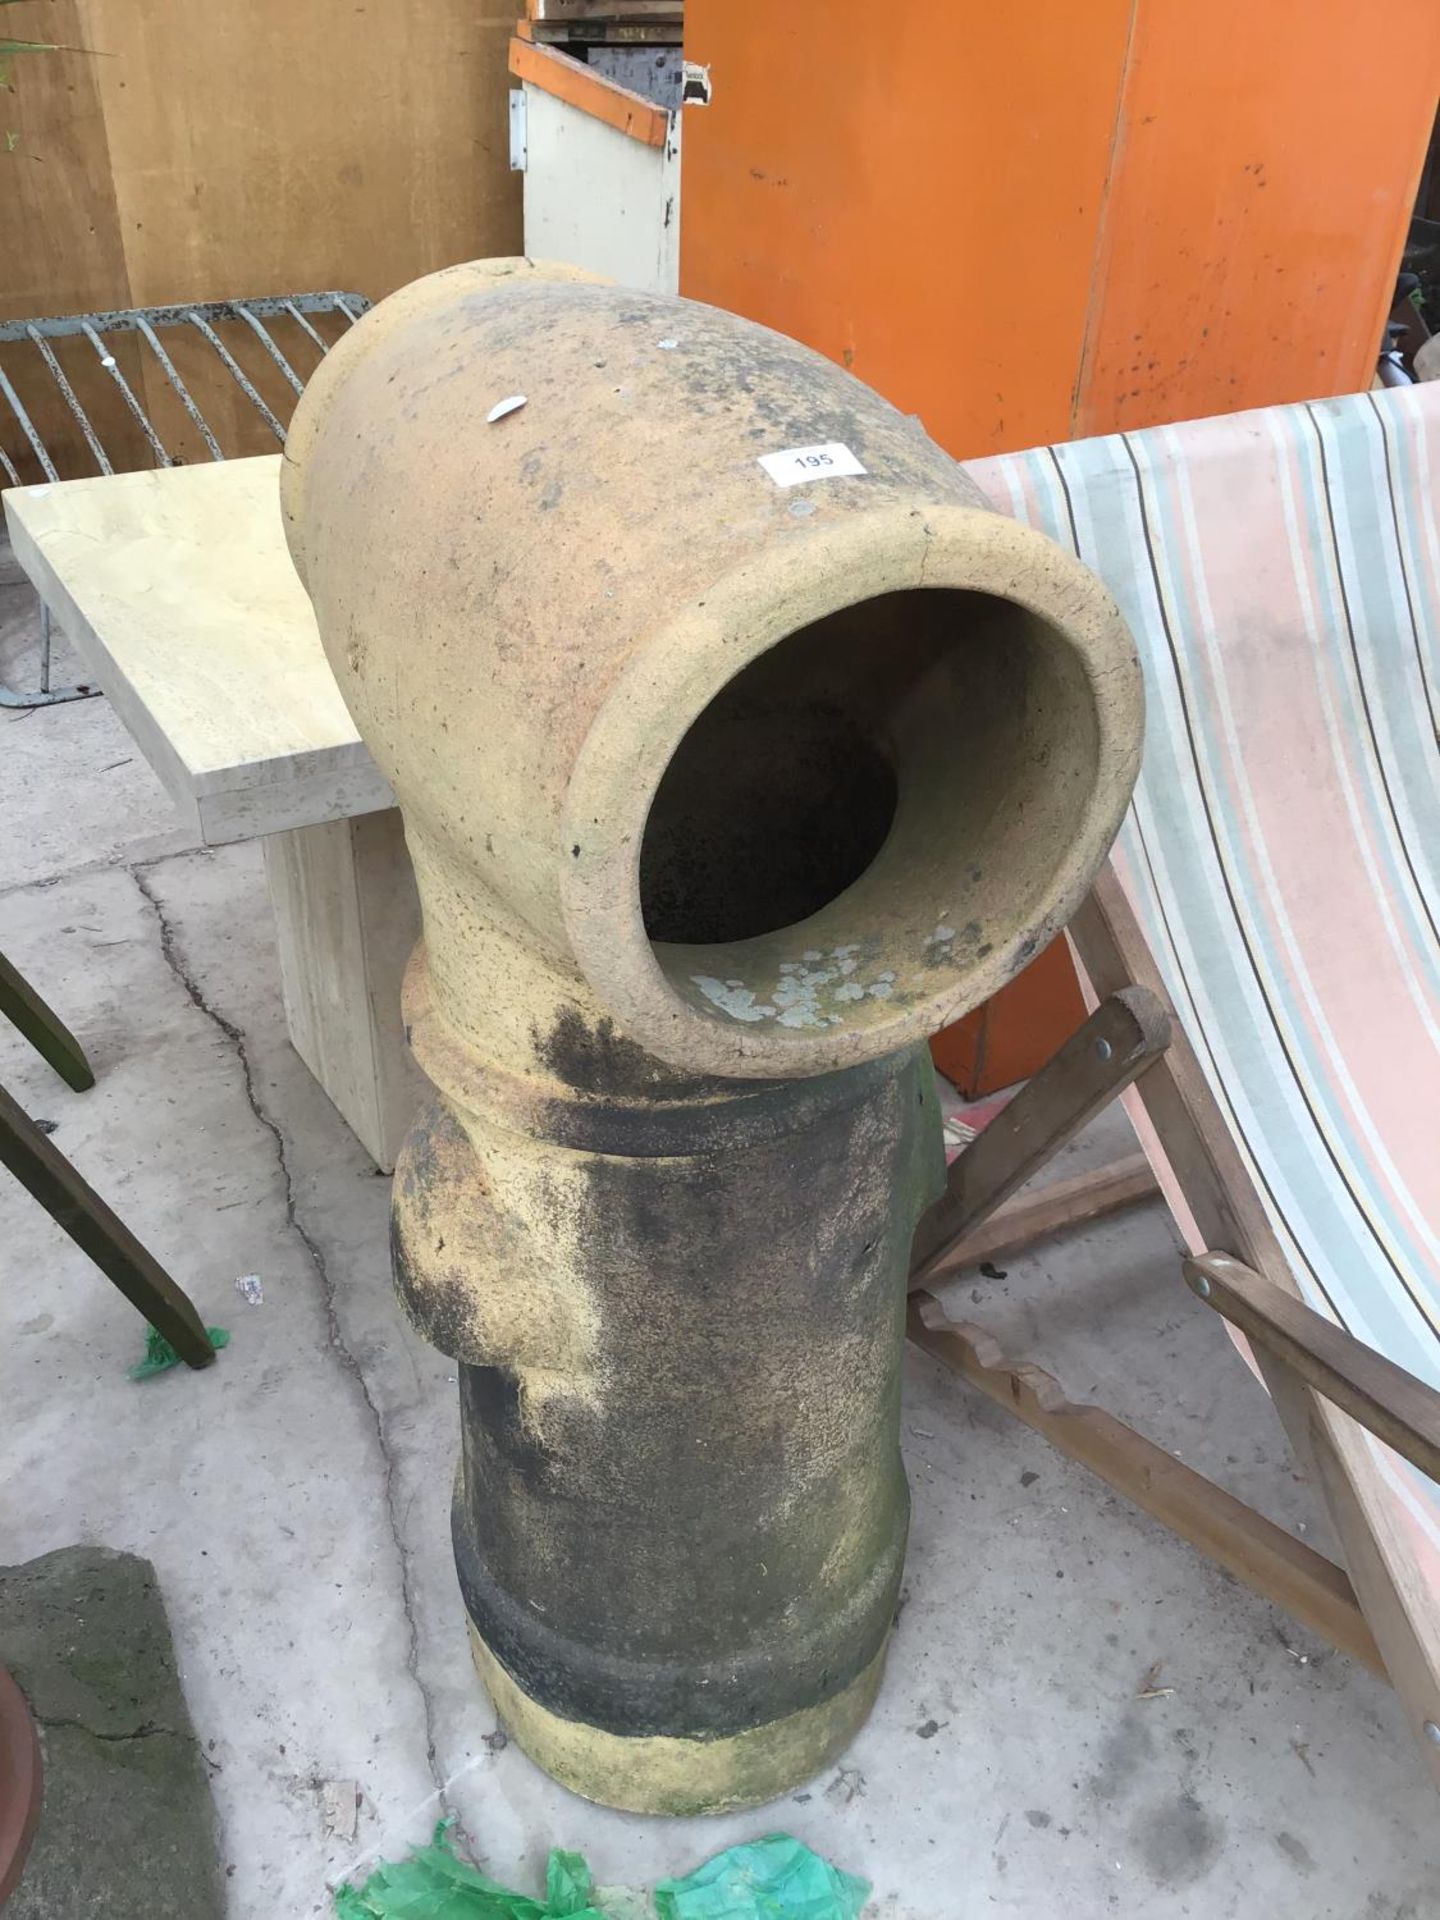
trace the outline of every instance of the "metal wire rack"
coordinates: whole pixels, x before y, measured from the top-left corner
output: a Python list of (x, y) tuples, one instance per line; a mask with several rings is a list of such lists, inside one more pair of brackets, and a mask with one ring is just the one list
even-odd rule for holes
[[(338, 335), (360, 318), (370, 303), (360, 294), (332, 291), (86, 313), (0, 323), (0, 486), (59, 481), (93, 468), (106, 475), (145, 466), (170, 467), (196, 457), (220, 460), (253, 450), (254, 419), (283, 449), (289, 417), (309, 375)], [(97, 690), (87, 686), (52, 688), (50, 616), (42, 603), (40, 687), (20, 693), (0, 685), (0, 707), (28, 708), (88, 697)], [(204, 403), (233, 420), (228, 428), (207, 414)], [(235, 421), (234, 392), (244, 400), (243, 425)], [(188, 364), (189, 384), (176, 361)]]

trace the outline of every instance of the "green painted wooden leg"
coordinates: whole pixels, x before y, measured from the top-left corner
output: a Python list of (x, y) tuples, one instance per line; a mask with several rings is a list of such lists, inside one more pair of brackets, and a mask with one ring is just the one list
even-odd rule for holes
[(4, 956), (0, 954), (0, 1010), (72, 1089), (83, 1092), (94, 1086), (94, 1074), (81, 1046), (48, 1005)]
[(0, 1087), (0, 1160), (192, 1368), (208, 1367), (215, 1357), (208, 1335), (190, 1299), (4, 1089)]

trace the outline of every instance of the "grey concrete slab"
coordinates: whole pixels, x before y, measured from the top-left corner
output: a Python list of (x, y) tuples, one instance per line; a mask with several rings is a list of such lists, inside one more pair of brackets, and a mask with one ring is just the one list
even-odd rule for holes
[(6, 1904), (7, 1920), (207, 1920), (221, 1920), (224, 1911), (207, 1774), (175, 1671), (171, 1637), (153, 1567), (140, 1557), (96, 1547), (59, 1548), (19, 1567), (0, 1569), (0, 1659), (20, 1686), (38, 1726), (44, 1766), (41, 1818), (18, 1886)]
[[(907, 1591), (877, 1712), (842, 1767), (774, 1808), (725, 1820), (667, 1823), (590, 1808), (543, 1778), (497, 1728), (469, 1667), (446, 1533), (456, 1427), (451, 1369), (409, 1335), (389, 1294), (384, 1235), (388, 1192), (285, 1041), (262, 872), (252, 847), (103, 867), (0, 892), (0, 939), (91, 1049), (100, 1084), (77, 1097), (0, 1031), (0, 1075), (158, 1252), (234, 1340), (213, 1371), (132, 1385), (123, 1371), (141, 1345), (135, 1317), (21, 1192), (0, 1181), (0, 1389), (7, 1460), (0, 1533), (13, 1560), (81, 1536), (145, 1553), (158, 1567), (195, 1728), (210, 1755), (233, 1920), (282, 1920), (326, 1911), (331, 1877), (426, 1835), (441, 1808), (455, 1813), (477, 1859), (501, 1879), (534, 1887), (551, 1843), (586, 1849), (602, 1882), (645, 1885), (738, 1838), (784, 1827), (876, 1885), (878, 1920), (967, 1920), (987, 1914), (1322, 1920), (1427, 1920), (1440, 1912), (1440, 1822), (1389, 1695), (917, 1354), (907, 1364), (906, 1442), (915, 1504)], [(953, 1284), (968, 1313), (1238, 1491), (1319, 1538), (1320, 1520), (1265, 1400), (1216, 1322), (1178, 1284), (1174, 1234), (1153, 1203)], [(19, 821), (53, 804), (0, 760), (0, 792)], [(334, 1814), (351, 1782), (362, 1796), (353, 1832)], [(265, 1303), (245, 1306), (234, 1279), (260, 1273)]]

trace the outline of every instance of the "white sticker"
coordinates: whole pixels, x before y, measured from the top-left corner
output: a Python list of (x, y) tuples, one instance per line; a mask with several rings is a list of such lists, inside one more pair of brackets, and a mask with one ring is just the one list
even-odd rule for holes
[(759, 463), (777, 486), (786, 487), (809, 481), (850, 476), (864, 475), (867, 471), (848, 447), (840, 443), (828, 443), (821, 445), (789, 449), (759, 457)]

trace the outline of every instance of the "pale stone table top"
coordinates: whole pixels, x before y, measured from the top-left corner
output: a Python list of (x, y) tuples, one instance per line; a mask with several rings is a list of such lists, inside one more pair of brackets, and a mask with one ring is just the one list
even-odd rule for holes
[(278, 498), (279, 455), (9, 489), (3, 499), (15, 556), (183, 813), (208, 844), (241, 840), (393, 806), (393, 796), (360, 740), (322, 652), (311, 608), (285, 548)]

